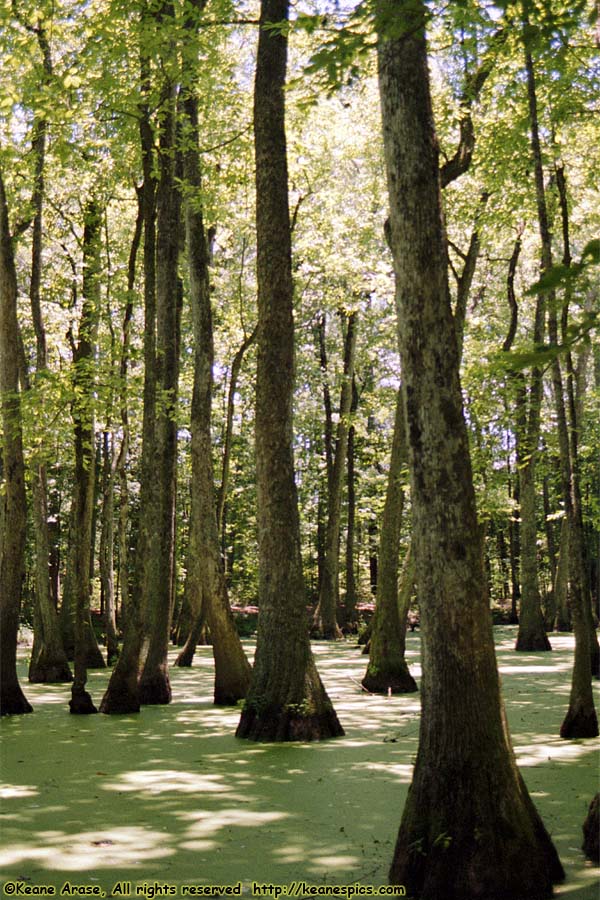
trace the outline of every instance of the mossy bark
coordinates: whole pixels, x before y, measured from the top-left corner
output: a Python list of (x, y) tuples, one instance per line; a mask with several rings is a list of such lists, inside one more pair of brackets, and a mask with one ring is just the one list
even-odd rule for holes
[(344, 733), (314, 665), (309, 639), (301, 556), (298, 503), (294, 474), (292, 410), (294, 379), (294, 338), (291, 245), (285, 129), (285, 88), (287, 53), (287, 31), (267, 27), (288, 20), (289, 0), (262, 0), (254, 98), (254, 120), (256, 163), (258, 318), (258, 359), (256, 413), (256, 441), (260, 608), (255, 661), (251, 685), (236, 735), (258, 741), (312, 740), (332, 737)]
[(495, 656), (467, 436), (458, 371), (458, 355), (447, 280), (447, 254), (441, 204), (438, 153), (430, 95), (425, 34), (425, 7), (421, 4), (392, 5), (382, 0), (380, 21), (393, 23), (392, 37), (386, 28), (379, 34), (378, 55), (385, 155), (390, 205), (390, 240), (395, 266), (410, 462), (414, 549), (421, 610), (423, 676), (421, 684), (422, 706), (418, 755), (390, 870), (390, 882), (406, 886), (407, 895), (425, 900), (538, 900), (552, 896), (552, 884), (565, 873), (517, 769), (505, 720)]

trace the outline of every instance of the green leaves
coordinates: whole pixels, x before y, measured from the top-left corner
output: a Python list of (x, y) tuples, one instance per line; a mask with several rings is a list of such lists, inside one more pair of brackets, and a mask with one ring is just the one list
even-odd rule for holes
[(530, 287), (527, 292), (528, 295), (535, 295), (569, 287), (573, 290), (583, 286), (583, 277), (590, 266), (600, 265), (600, 239), (595, 239), (588, 242), (585, 247), (579, 262), (570, 265), (558, 264), (553, 266), (543, 274), (541, 278)]

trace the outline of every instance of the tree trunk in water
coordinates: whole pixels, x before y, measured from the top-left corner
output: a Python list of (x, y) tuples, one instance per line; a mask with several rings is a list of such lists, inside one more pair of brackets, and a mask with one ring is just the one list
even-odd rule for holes
[(35, 630), (35, 638), (29, 670), (29, 681), (33, 683), (58, 683), (71, 682), (73, 678), (63, 646), (58, 615), (53, 603), (50, 588), (49, 566), (50, 552), (48, 526), (46, 468), (40, 463), (34, 467), (32, 489), (36, 555), (36, 591), (38, 626)]
[(521, 521), (520, 526), (521, 548), (521, 606), (516, 650), (526, 652), (551, 650), (551, 646), (546, 634), (544, 619), (541, 611), (538, 578), (537, 541), (536, 503), (535, 466), (532, 457), (520, 467), (520, 501)]
[(84, 213), (83, 260), (83, 305), (79, 327), (78, 341), (73, 353), (73, 386), (76, 394), (72, 406), (75, 447), (75, 480), (71, 562), (72, 566), (72, 584), (75, 612), (75, 633), (74, 676), (69, 707), (72, 714), (87, 714), (98, 712), (86, 690), (87, 674), (87, 648), (86, 631), (89, 621), (92, 526), (95, 489), (95, 451), (93, 406), (95, 353), (100, 309), (100, 268), (101, 212), (97, 200), (92, 198), (87, 202)]
[[(35, 545), (35, 565), (36, 573), (34, 642), (29, 670), (29, 681), (37, 683), (59, 683), (72, 681), (72, 675), (62, 643), (58, 616), (52, 598), (49, 567), (50, 547), (47, 504), (47, 477), (43, 446), (34, 452), (30, 465), (33, 503), (32, 511)], [(42, 116), (34, 118), (32, 146), (34, 161), (34, 185), (32, 199), (34, 214), (32, 230), (31, 272), (29, 296), (36, 342), (35, 379), (47, 370), (46, 336), (41, 305), (41, 289), (43, 234), (43, 217), (45, 193), (45, 163), (48, 122)], [(53, 69), (50, 45), (44, 24), (40, 21), (35, 30), (43, 65), (43, 80), (46, 87), (51, 84)], [(30, 389), (29, 377), (25, 375), (26, 389)]]
[(17, 640), (22, 591), (26, 530), (26, 497), (19, 384), (17, 298), (17, 283), (14, 254), (9, 227), (9, 218), (3, 178), (0, 170), (0, 396), (2, 404), (2, 463), (5, 482), (3, 494), (0, 539), (0, 716), (32, 712), (32, 708), (22, 692), (17, 675)]
[(172, 0), (162, 0), (152, 13), (156, 21), (159, 43), (156, 54), (162, 62), (161, 107), (158, 143), (158, 181), (156, 199), (156, 382), (154, 493), (155, 516), (150, 522), (150, 552), (154, 554), (146, 566), (144, 595), (147, 619), (148, 649), (139, 684), (141, 704), (167, 704), (172, 699), (168, 670), (168, 648), (173, 605), (173, 583), (175, 531), (174, 509), (176, 480), (178, 364), (178, 311), (180, 288), (178, 277), (178, 261), (180, 230), (180, 194), (177, 179), (176, 125), (177, 117), (176, 85), (172, 75), (175, 50), (170, 32), (175, 16)]
[[(147, 51), (141, 47), (140, 143), (144, 178), (140, 199), (144, 245), (143, 253), (144, 277), (144, 377), (140, 498), (140, 517), (132, 592), (127, 609), (127, 616), (122, 649), (101, 703), (100, 712), (107, 714), (125, 714), (140, 712), (139, 667), (144, 635), (144, 615), (149, 582), (148, 571), (157, 554), (156, 535), (153, 523), (156, 517), (154, 461), (156, 453), (155, 424), (156, 385), (156, 188), (154, 138), (147, 97), (151, 90)], [(145, 9), (141, 11), (141, 28), (143, 33), (152, 29), (151, 14)], [(129, 272), (130, 286), (133, 282)]]
[(251, 669), (237, 632), (230, 607), (221, 552), (214, 485), (211, 424), (214, 352), (209, 276), (209, 253), (202, 212), (197, 200), (201, 194), (201, 175), (199, 158), (198, 101), (192, 93), (183, 103), (188, 127), (190, 145), (184, 155), (184, 173), (187, 190), (194, 189), (193, 201), (186, 203), (185, 217), (192, 315), (195, 343), (194, 380), (191, 421), (192, 493), (192, 515), (190, 525), (190, 541), (192, 554), (199, 559), (202, 599), (212, 638), (215, 667), (214, 704), (234, 705), (246, 695), (250, 683)]
[(310, 647), (301, 556), (299, 510), (294, 476), (293, 437), (294, 335), (291, 248), (285, 127), (285, 85), (287, 54), (287, 31), (268, 28), (269, 24), (288, 21), (289, 0), (262, 0), (254, 98), (254, 120), (256, 161), (258, 322), (258, 358), (256, 412), (256, 443), (260, 610), (253, 677), (236, 736), (263, 741), (317, 740), (343, 734), (336, 714), (319, 677)]
[[(390, 204), (390, 240), (395, 268), (410, 460), (414, 550), (420, 599), (423, 656), (422, 707), (418, 756), (402, 819), (390, 873), (390, 882), (405, 885), (408, 896), (431, 900), (518, 900), (551, 897), (552, 883), (564, 876), (560, 862), (517, 769), (504, 717), (486, 591), (480, 530), (477, 521), (468, 443), (458, 372), (458, 355), (447, 280), (447, 256), (441, 205), (437, 142), (433, 124), (424, 29), (424, 5), (380, 3), (378, 55), (385, 154)], [(380, 31), (391, 25), (392, 38)]]
[(328, 511), (326, 526), (324, 567), (320, 587), (318, 604), (314, 616), (312, 628), (313, 636), (331, 640), (341, 638), (342, 634), (337, 622), (336, 612), (338, 604), (339, 575), (340, 521), (344, 470), (347, 452), (349, 425), (348, 421), (352, 400), (352, 389), (356, 340), (356, 311), (348, 316), (344, 353), (344, 370), (339, 412), (339, 418), (332, 474), (329, 486)]
[[(417, 691), (417, 686), (408, 669), (405, 658), (406, 618), (407, 609), (402, 616), (398, 601), (398, 570), (401, 532), (404, 503), (404, 490), (402, 482), (402, 470), (407, 462), (407, 451), (402, 392), (400, 387), (397, 398), (392, 449), (387, 487), (380, 534), (379, 559), (379, 571), (376, 607), (372, 625), (369, 665), (361, 684), (372, 693), (404, 693)], [(411, 575), (405, 570), (405, 580)]]
[(583, 827), (584, 842), (582, 848), (586, 857), (596, 863), (600, 865), (600, 793), (597, 793), (591, 802)]
[(557, 632), (568, 632), (572, 631), (571, 615), (568, 603), (569, 548), (569, 524), (566, 518), (562, 518), (559, 549), (554, 586), (554, 593), (556, 605), (556, 615), (554, 627)]
[(116, 662), (118, 655), (114, 577), (114, 485), (117, 463), (117, 459), (114, 448), (111, 444), (111, 436), (106, 430), (103, 434), (102, 452), (103, 456), (101, 533), (100, 542), (100, 570), (107, 652), (107, 663), (110, 667)]
[(203, 608), (201, 613), (196, 618), (190, 630), (186, 641), (181, 651), (176, 658), (174, 665), (180, 667), (191, 667), (195, 651), (206, 625), (206, 614)]
[[(532, 370), (527, 427), (521, 430), (518, 451), (520, 459), (521, 523), (521, 558), (522, 592), (521, 611), (516, 651), (536, 651), (551, 650), (541, 613), (538, 580), (535, 471), (540, 429), (540, 415), (542, 399), (542, 371), (535, 366)], [(539, 135), (535, 81), (531, 54), (527, 49), (525, 55), (529, 108), (532, 153), (534, 165), (538, 219), (542, 248), (542, 274), (552, 267), (551, 242), (545, 200), (541, 151)], [(544, 292), (539, 292), (537, 299), (534, 333), (534, 345), (540, 345), (543, 341), (546, 300)]]

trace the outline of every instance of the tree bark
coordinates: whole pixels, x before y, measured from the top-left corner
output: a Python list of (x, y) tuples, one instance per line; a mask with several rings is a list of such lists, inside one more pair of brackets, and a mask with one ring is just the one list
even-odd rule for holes
[(107, 654), (107, 664), (112, 667), (118, 658), (118, 646), (116, 622), (116, 609), (114, 575), (114, 485), (118, 459), (114, 447), (114, 438), (108, 431), (104, 431), (102, 437), (102, 502), (100, 548), (100, 572)]
[(336, 612), (338, 604), (339, 575), (340, 524), (344, 469), (347, 453), (350, 409), (352, 401), (352, 389), (356, 343), (356, 311), (348, 316), (344, 350), (344, 369), (339, 411), (339, 418), (333, 465), (328, 494), (328, 513), (326, 525), (324, 567), (320, 585), (318, 605), (315, 611), (312, 628), (312, 635), (330, 640), (342, 638), (342, 634), (338, 624)]
[(556, 607), (556, 616), (554, 624), (554, 629), (559, 632), (568, 632), (572, 631), (571, 615), (568, 603), (569, 544), (569, 524), (566, 518), (562, 518), (559, 547), (556, 571), (553, 589)]
[(558, 857), (517, 770), (503, 712), (488, 603), (467, 436), (458, 371), (458, 352), (448, 289), (446, 243), (442, 216), (437, 145), (430, 96), (424, 27), (426, 10), (421, 3), (391, 4), (383, 0), (378, 7), (378, 58), (385, 155), (390, 205), (390, 235), (396, 278), (413, 506), (413, 546), (420, 600), (423, 656), (422, 703), (419, 749), (390, 872), (390, 882), (405, 885), (408, 896), (431, 900), (511, 900), (550, 897), (553, 882), (564, 876)]
[[(140, 103), (140, 140), (143, 171), (143, 183), (139, 200), (141, 209), (143, 238), (144, 298), (144, 373), (140, 502), (140, 516), (132, 593), (127, 609), (127, 616), (122, 649), (101, 703), (100, 712), (107, 714), (126, 714), (140, 712), (139, 668), (144, 636), (144, 615), (149, 582), (148, 570), (158, 550), (152, 540), (155, 531), (152, 524), (156, 516), (155, 497), (154, 459), (156, 454), (155, 415), (157, 385), (155, 360), (156, 356), (156, 188), (154, 136), (150, 118), (149, 98), (152, 88), (149, 70), (150, 66), (146, 48), (142, 46), (140, 57), (142, 99)], [(141, 12), (141, 28), (143, 33), (151, 29), (151, 15), (145, 6)]]
[(83, 256), (83, 305), (80, 320), (77, 346), (73, 345), (73, 386), (75, 395), (72, 404), (75, 450), (75, 486), (73, 502), (73, 543), (70, 559), (72, 567), (72, 584), (75, 612), (74, 676), (69, 707), (72, 714), (88, 714), (98, 712), (86, 688), (87, 676), (87, 648), (86, 631), (88, 627), (91, 585), (92, 531), (96, 464), (93, 405), (95, 356), (100, 308), (100, 287), (101, 213), (98, 201), (92, 197), (87, 201), (84, 212)]
[[(355, 425), (351, 422), (348, 435), (347, 464), (347, 528), (345, 562), (345, 597), (343, 611), (343, 616), (345, 629), (354, 632), (358, 631), (357, 610), (357, 603), (358, 599), (356, 579), (355, 540), (356, 498), (355, 451)], [(351, 420), (356, 413), (358, 406), (358, 391), (356, 385), (356, 378), (353, 376), (352, 387), (352, 402), (350, 412)]]
[(253, 677), (236, 736), (265, 741), (315, 740), (344, 733), (318, 674), (310, 647), (301, 554), (298, 502), (294, 477), (293, 436), (294, 338), (291, 245), (285, 129), (285, 88), (287, 53), (287, 31), (267, 27), (272, 23), (286, 23), (289, 11), (289, 0), (262, 0), (254, 98), (254, 122), (256, 163), (258, 319), (258, 357), (256, 410), (256, 443), (260, 610)]
[(165, 704), (171, 701), (171, 689), (168, 671), (168, 652), (170, 628), (173, 609), (173, 580), (175, 560), (175, 515), (177, 428), (176, 418), (178, 385), (179, 316), (178, 312), (180, 289), (178, 277), (178, 260), (180, 237), (180, 192), (176, 178), (178, 152), (176, 148), (177, 106), (177, 85), (174, 78), (175, 40), (172, 32), (175, 16), (172, 0), (163, 0), (149, 13), (154, 17), (159, 41), (157, 54), (161, 62), (160, 89), (160, 112), (158, 130), (158, 180), (156, 196), (156, 339), (155, 456), (153, 475), (155, 483), (153, 503), (155, 515), (149, 523), (150, 554), (145, 571), (145, 612), (148, 641), (147, 652), (139, 684), (141, 704)]
[[(201, 194), (201, 174), (199, 156), (198, 100), (191, 87), (183, 103), (188, 130), (189, 146), (184, 155), (184, 174), (187, 190), (193, 192), (185, 207), (185, 221), (193, 328), (195, 341), (194, 378), (191, 420), (192, 492), (192, 513), (190, 525), (191, 553), (198, 557), (201, 580), (202, 600), (211, 633), (215, 667), (214, 704), (234, 705), (246, 695), (250, 683), (251, 669), (238, 636), (230, 606), (220, 545), (214, 482), (211, 423), (213, 383), (214, 348), (209, 276), (209, 257), (207, 240), (199, 198)], [(202, 9), (202, 1), (196, 7)]]
[[(417, 691), (417, 685), (409, 671), (405, 658), (406, 626), (407, 609), (401, 610), (399, 604), (398, 570), (404, 501), (403, 468), (407, 465), (408, 455), (402, 393), (400, 387), (397, 398), (392, 448), (385, 502), (380, 533), (379, 566), (376, 607), (372, 625), (369, 662), (362, 684), (368, 690), (374, 693), (405, 693)], [(405, 570), (405, 579), (411, 575)]]
[[(536, 468), (540, 430), (540, 421), (543, 387), (543, 373), (537, 365), (532, 368), (526, 424), (519, 430), (517, 451), (520, 477), (521, 529), (521, 608), (516, 650), (526, 652), (551, 650), (540, 605), (537, 550), (536, 489)], [(551, 240), (544, 195), (543, 173), (537, 110), (537, 101), (535, 79), (531, 54), (527, 49), (525, 55), (529, 108), (532, 153), (533, 157), (539, 226), (542, 246), (542, 272), (548, 271), (552, 265), (551, 252)], [(546, 310), (546, 295), (541, 291), (537, 296), (534, 330), (534, 345), (539, 346), (543, 341)]]
[(0, 716), (32, 712), (32, 708), (22, 691), (17, 674), (17, 640), (22, 593), (26, 529), (26, 498), (19, 383), (17, 299), (17, 283), (14, 254), (9, 227), (9, 217), (3, 177), (0, 170), (0, 394), (2, 405), (2, 460), (4, 484), (0, 538)]

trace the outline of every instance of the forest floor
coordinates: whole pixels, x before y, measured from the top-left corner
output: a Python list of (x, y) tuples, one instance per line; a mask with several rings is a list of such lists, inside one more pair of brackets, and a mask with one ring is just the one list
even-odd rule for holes
[[(22, 881), (31, 886), (54, 885), (58, 896), (64, 884), (98, 886), (105, 895), (125, 896), (130, 881), (132, 896), (165, 896), (156, 886), (171, 886), (169, 893), (184, 896), (183, 885), (241, 884), (244, 894), (252, 894), (252, 882), (286, 885), (301, 881), (311, 884), (384, 885), (417, 748), (419, 717), (419, 694), (391, 698), (368, 695), (359, 686), (367, 662), (352, 640), (338, 644), (315, 643), (320, 672), (346, 732), (345, 737), (317, 744), (256, 745), (233, 737), (240, 710), (212, 706), (212, 657), (210, 648), (199, 648), (192, 669), (172, 669), (173, 701), (168, 707), (145, 707), (137, 717), (71, 716), (67, 709), (69, 686), (24, 685), (35, 713), (2, 720), (0, 732), (0, 884)], [(515, 627), (495, 628), (499, 664), (516, 755), (528, 787), (559, 852), (568, 878), (555, 892), (568, 900), (597, 900), (599, 872), (581, 854), (582, 826), (592, 795), (599, 789), (598, 741), (562, 741), (557, 734), (568, 703), (573, 649), (572, 635), (551, 635), (554, 653), (514, 653)], [(413, 674), (419, 680), (419, 635), (407, 635), (407, 657)], [(109, 676), (106, 671), (93, 671), (87, 686), (98, 704)], [(27, 653), (23, 653), (21, 674), (25, 680)]]

